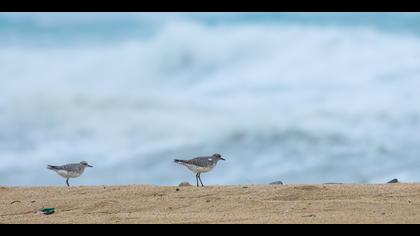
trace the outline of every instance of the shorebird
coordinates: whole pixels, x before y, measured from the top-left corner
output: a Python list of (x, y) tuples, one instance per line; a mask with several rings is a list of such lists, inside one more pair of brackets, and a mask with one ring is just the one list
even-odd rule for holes
[(69, 181), (70, 178), (76, 178), (82, 175), (86, 167), (94, 167), (90, 165), (85, 161), (81, 161), (83, 162), (72, 164), (68, 164), (60, 166), (56, 166), (48, 165), (47, 168), (54, 171), (61, 176), (66, 179), (67, 186), (70, 186)]
[(199, 157), (189, 160), (181, 160), (175, 159), (174, 162), (185, 166), (196, 174), (197, 187), (199, 187), (199, 180), (201, 184), (204, 188), (204, 186), (201, 179), (201, 173), (205, 173), (210, 171), (215, 167), (219, 160), (226, 160), (220, 156), (222, 155), (216, 153), (212, 156), (203, 157)]

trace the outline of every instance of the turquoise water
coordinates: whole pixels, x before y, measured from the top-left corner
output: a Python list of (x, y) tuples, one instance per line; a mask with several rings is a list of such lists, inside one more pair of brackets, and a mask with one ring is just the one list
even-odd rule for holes
[(194, 182), (194, 176), (185, 169), (172, 163), (172, 159), (220, 153), (228, 160), (203, 178), (210, 184), (267, 183), (278, 180), (289, 183), (355, 182), (370, 183), (385, 182), (394, 178), (409, 182), (419, 181), (420, 131), (420, 68), (420, 39), (419, 30), (420, 14), (412, 13), (208, 13), (204, 14), (194, 13), (76, 13), (70, 14), (0, 13), (0, 185), (63, 185), (63, 180), (44, 168), (48, 164), (58, 164), (85, 160), (96, 166), (74, 184), (130, 184), (135, 183), (173, 185), (185, 181)]
[(4, 43), (42, 46), (46, 44), (51, 46), (58, 44), (62, 46), (75, 44), (122, 41), (130, 39), (143, 39), (151, 37), (159, 33), (163, 25), (175, 21), (191, 21), (212, 26), (243, 25), (300, 25), (330, 27), (358, 27), (369, 28), (392, 33), (412, 34), (418, 36), (420, 32), (420, 14), (416, 13), (1, 13), (0, 18), (0, 32), (3, 36), (1, 40)]

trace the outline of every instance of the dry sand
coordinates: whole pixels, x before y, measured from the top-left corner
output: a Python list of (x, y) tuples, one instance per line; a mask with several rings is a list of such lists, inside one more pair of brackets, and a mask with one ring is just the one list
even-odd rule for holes
[[(420, 223), (420, 184), (387, 184), (385, 185), (297, 185), (275, 186), (217, 186), (201, 188), (193, 187), (124, 186), (66, 187), (52, 187), (30, 188), (0, 187), (0, 223)], [(34, 214), (40, 209), (46, 207), (56, 207), (56, 213), (51, 215)]]

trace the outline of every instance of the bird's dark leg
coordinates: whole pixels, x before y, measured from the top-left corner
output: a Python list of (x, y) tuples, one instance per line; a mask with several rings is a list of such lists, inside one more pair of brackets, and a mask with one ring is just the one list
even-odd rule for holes
[(68, 181), (69, 181), (69, 178), (67, 178), (66, 181), (68, 187), (70, 187), (70, 185)]
[(196, 177), (197, 187), (199, 187), (199, 179), (198, 181), (199, 174), (197, 172)]
[(201, 179), (201, 174), (198, 174), (198, 177), (202, 186), (203, 188), (204, 186)]

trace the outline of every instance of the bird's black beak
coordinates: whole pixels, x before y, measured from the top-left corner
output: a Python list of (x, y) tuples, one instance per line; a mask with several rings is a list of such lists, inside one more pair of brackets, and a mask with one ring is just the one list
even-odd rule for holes
[(93, 166), (89, 165), (86, 166), (93, 168)]
[(226, 161), (224, 158), (220, 157), (221, 160)]

